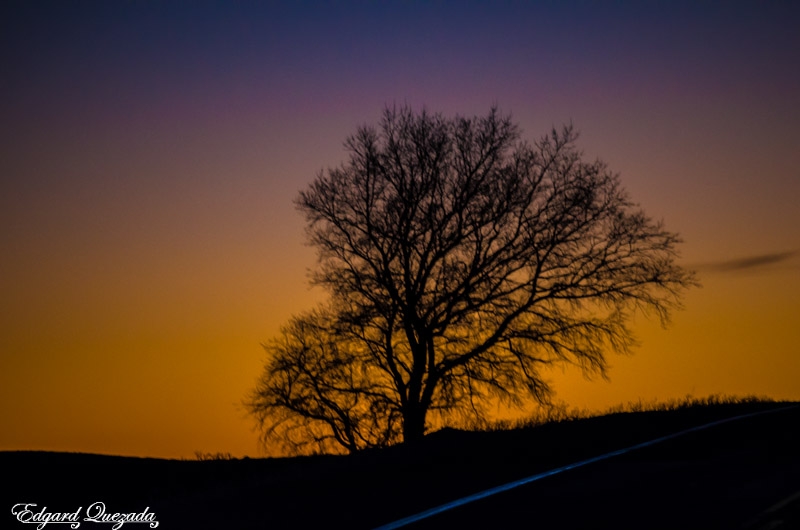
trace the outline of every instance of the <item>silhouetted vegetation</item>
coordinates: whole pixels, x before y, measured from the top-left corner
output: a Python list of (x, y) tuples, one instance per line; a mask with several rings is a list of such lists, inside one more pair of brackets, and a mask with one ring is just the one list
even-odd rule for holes
[(684, 410), (693, 408), (702, 409), (730, 406), (742, 406), (750, 404), (756, 405), (774, 403), (773, 399), (763, 396), (740, 396), (715, 394), (699, 398), (689, 395), (680, 399), (643, 401), (639, 400), (613, 406), (603, 411), (591, 411), (584, 409), (571, 408), (566, 404), (552, 404), (538, 409), (530, 415), (518, 419), (508, 420), (478, 421), (467, 421), (463, 426), (464, 430), (481, 431), (504, 431), (537, 427), (545, 425), (622, 413), (653, 412), (660, 412)]
[(577, 135), (571, 126), (555, 131), (531, 144), (523, 142), (517, 125), (494, 109), (485, 117), (453, 118), (405, 109), (387, 109), (378, 128), (363, 126), (345, 142), (350, 157), (344, 165), (321, 173), (296, 202), (306, 219), (309, 241), (319, 252), (319, 264), (312, 281), (329, 290), (329, 303), (294, 319), (266, 347), (268, 358), (264, 372), (245, 404), (262, 428), (265, 443), (273, 450), (279, 444), (294, 453), (350, 451), (420, 440), (431, 424), (446, 425), (464, 414), (486, 419), (485, 405), (494, 398), (515, 406), (531, 399), (545, 403), (552, 392), (541, 375), (541, 368), (567, 361), (590, 373), (605, 373), (607, 351), (627, 351), (634, 341), (626, 322), (635, 310), (651, 312), (666, 320), (683, 290), (694, 283), (693, 275), (676, 264), (678, 237), (647, 217), (629, 198), (618, 178), (600, 161), (586, 162), (575, 145)]
[(195, 451), (194, 455), (196, 460), (200, 461), (217, 460), (232, 460), (236, 458), (230, 453), (228, 452), (207, 452)]

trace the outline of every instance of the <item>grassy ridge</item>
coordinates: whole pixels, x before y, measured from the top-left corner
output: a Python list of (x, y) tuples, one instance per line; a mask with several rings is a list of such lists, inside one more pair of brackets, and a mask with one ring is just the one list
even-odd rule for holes
[(100, 499), (116, 511), (138, 511), (148, 505), (165, 528), (310, 528), (336, 521), (336, 527), (367, 528), (506, 482), (719, 419), (785, 406), (786, 404), (763, 399), (710, 398), (651, 404), (630, 404), (598, 417), (579, 412), (557, 411), (514, 424), (496, 424), (479, 431), (446, 429), (430, 434), (419, 445), (394, 447), (347, 456), (316, 456), (291, 458), (233, 459), (226, 455), (199, 455), (196, 461), (166, 460), (63, 453), (29, 452), (0, 452), (0, 465), (4, 471), (2, 499), (7, 508), (18, 502), (35, 502), (54, 511), (75, 509)]
[(508, 420), (499, 420), (490, 422), (466, 421), (463, 430), (476, 431), (500, 431), (524, 429), (538, 427), (543, 425), (605, 416), (622, 413), (660, 412), (677, 411), (696, 408), (709, 408), (715, 411), (723, 410), (727, 407), (737, 407), (760, 406), (775, 403), (770, 397), (748, 396), (742, 397), (716, 394), (698, 398), (688, 394), (683, 398), (664, 401), (653, 400), (649, 401), (638, 400), (616, 405), (600, 412), (573, 408), (566, 404), (557, 404), (547, 407), (542, 407), (535, 412), (520, 419)]

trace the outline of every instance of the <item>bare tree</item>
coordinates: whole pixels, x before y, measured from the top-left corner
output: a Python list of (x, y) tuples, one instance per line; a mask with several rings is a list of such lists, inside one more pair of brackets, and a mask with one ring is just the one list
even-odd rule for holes
[(455, 118), (406, 109), (386, 109), (379, 128), (363, 127), (345, 143), (350, 159), (340, 167), (322, 172), (296, 202), (308, 221), (309, 242), (319, 250), (319, 266), (312, 281), (330, 291), (330, 307), (295, 320), (267, 348), (270, 356), (259, 384), (247, 403), (268, 436), (278, 436), (297, 450), (305, 443), (317, 443), (317, 450), (332, 450), (331, 441), (349, 450), (422, 438), (433, 415), (445, 423), (460, 411), (482, 417), (492, 397), (517, 405), (527, 399), (546, 400), (551, 391), (541, 375), (541, 367), (557, 362), (576, 363), (587, 373), (605, 374), (607, 351), (628, 351), (634, 340), (626, 324), (635, 310), (654, 313), (665, 322), (695, 277), (676, 264), (679, 237), (648, 217), (628, 197), (617, 177), (600, 161), (586, 162), (575, 146), (577, 136), (571, 126), (556, 130), (531, 145), (521, 141), (518, 126), (494, 109), (485, 117)]
[(384, 446), (396, 440), (400, 431), (401, 416), (394, 402), (387, 399), (381, 385), (382, 374), (363, 356), (364, 346), (337, 322), (329, 310), (322, 309), (296, 317), (286, 326), (282, 328), (280, 337), (265, 345), (270, 363), (247, 404), (262, 426), (264, 441), (277, 440), (291, 453), (314, 452), (336, 452), (342, 447), (351, 453), (363, 448)]

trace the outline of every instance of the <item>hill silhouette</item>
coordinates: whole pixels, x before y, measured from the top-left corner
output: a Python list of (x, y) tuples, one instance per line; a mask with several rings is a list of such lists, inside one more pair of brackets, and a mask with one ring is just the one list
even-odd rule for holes
[[(634, 412), (621, 412), (595, 417), (571, 419), (518, 429), (476, 432), (447, 429), (430, 434), (418, 444), (364, 452), (348, 456), (313, 456), (289, 458), (217, 459), (191, 461), (32, 451), (0, 451), (3, 478), (4, 528), (24, 528), (9, 511), (16, 503), (35, 503), (51, 512), (73, 512), (100, 500), (110, 512), (140, 512), (146, 508), (155, 514), (161, 528), (372, 528), (464, 496), (537, 473), (721, 419), (768, 410), (784, 412), (756, 416), (760, 420), (736, 421), (708, 430), (702, 438), (687, 435), (683, 441), (660, 444), (658, 461), (668, 462), (715, 459), (715, 449), (735, 441), (737, 450), (750, 459), (760, 459), (757, 467), (767, 475), (756, 479), (774, 485), (775, 492), (764, 487), (740, 503), (749, 517), (755, 517), (770, 505), (771, 496), (791, 494), (791, 480), (800, 479), (800, 462), (783, 464), (780, 458), (796, 457), (796, 446), (788, 434), (800, 419), (797, 404), (751, 401)], [(659, 484), (666, 492), (681, 485)], [(558, 480), (563, 483), (573, 480), (567, 473)], [(776, 477), (770, 463), (784, 474)], [(129, 528), (147, 527), (128, 523)], [(755, 466), (744, 462), (742, 469)], [(745, 500), (753, 506), (745, 509)]]

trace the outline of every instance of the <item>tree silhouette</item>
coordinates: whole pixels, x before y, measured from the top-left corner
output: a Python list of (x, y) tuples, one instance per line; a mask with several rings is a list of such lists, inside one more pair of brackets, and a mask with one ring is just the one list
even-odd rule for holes
[(309, 242), (318, 249), (319, 265), (311, 280), (327, 289), (331, 299), (325, 307), (295, 318), (267, 347), (268, 357), (264, 373), (245, 404), (263, 428), (265, 442), (278, 439), (295, 452), (349, 450), (419, 440), (434, 417), (445, 424), (460, 412), (483, 417), (492, 397), (517, 405), (527, 399), (546, 400), (551, 391), (540, 370), (557, 361), (577, 364), (587, 373), (606, 374), (606, 351), (628, 351), (634, 340), (626, 324), (635, 310), (657, 314), (665, 323), (686, 288), (694, 283), (693, 275), (676, 264), (678, 236), (652, 220), (628, 198), (617, 177), (601, 161), (585, 162), (575, 146), (577, 135), (570, 126), (552, 132), (531, 145), (521, 140), (518, 126), (493, 108), (486, 117), (454, 118), (403, 108), (385, 110), (379, 128), (364, 126), (344, 142), (350, 159), (340, 167), (322, 172), (295, 202), (306, 218)]

